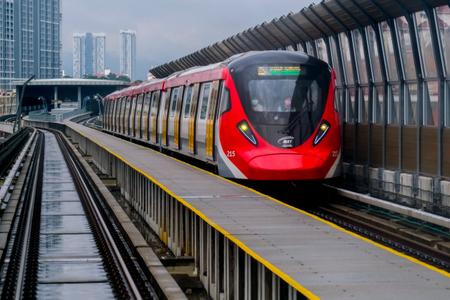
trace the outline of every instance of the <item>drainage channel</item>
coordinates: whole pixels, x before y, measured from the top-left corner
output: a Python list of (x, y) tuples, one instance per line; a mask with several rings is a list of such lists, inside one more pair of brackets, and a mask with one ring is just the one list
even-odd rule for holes
[(30, 298), (53, 299), (152, 299), (156, 297), (151, 286), (142, 282), (142, 278), (135, 278), (136, 270), (130, 270), (121, 253), (122, 247), (118, 245), (113, 237), (116, 233), (110, 231), (95, 202), (75, 162), (56, 135), (44, 130), (37, 138), (32, 166), (27, 179), (27, 186), (20, 211), (20, 216), (16, 218), (13, 242), (9, 247), (2, 273), (2, 299), (26, 299)]

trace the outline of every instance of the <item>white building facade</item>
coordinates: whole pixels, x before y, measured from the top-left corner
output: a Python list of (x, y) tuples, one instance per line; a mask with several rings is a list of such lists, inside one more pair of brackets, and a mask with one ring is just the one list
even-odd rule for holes
[(121, 30), (120, 33), (120, 75), (125, 75), (129, 77), (132, 82), (135, 78), (136, 60), (136, 32), (129, 30)]

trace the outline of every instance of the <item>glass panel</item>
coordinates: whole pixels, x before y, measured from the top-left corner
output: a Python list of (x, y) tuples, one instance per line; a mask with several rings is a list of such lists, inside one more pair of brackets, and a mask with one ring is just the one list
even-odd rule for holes
[(374, 30), (371, 26), (367, 26), (369, 27), (366, 27), (366, 32), (368, 41), (369, 49), (369, 53), (371, 62), (371, 66), (373, 73), (374, 78), (374, 82), (383, 82), (383, 79), (380, 60), (381, 58), (379, 54), (379, 50), (377, 44), (376, 32)]
[(445, 95), (444, 99), (445, 99), (444, 104), (444, 108), (445, 114), (444, 112), (445, 125), (446, 127), (450, 127), (450, 82), (447, 82), (445, 88)]
[(361, 34), (359, 30), (353, 30), (352, 33), (355, 45), (356, 62), (357, 64), (359, 75), (359, 79), (361, 84), (367, 84), (368, 82), (368, 74), (366, 66), (366, 61), (364, 49), (364, 42)]
[(286, 46), (285, 50), (290, 51), (295, 51), (294, 47), (291, 45), (287, 45), (289, 46)]
[(405, 71), (405, 75), (407, 80), (413, 80), (417, 78), (416, 70), (414, 60), (412, 49), (411, 41), (411, 37), (407, 20), (404, 16), (396, 19), (397, 26), (399, 33), (399, 41), (402, 58)]
[(200, 119), (204, 120), (206, 117), (207, 110), (210, 93), (210, 88), (211, 84), (209, 83), (207, 83), (203, 85), (202, 99), (200, 115)]
[(354, 123), (354, 122), (356, 118), (356, 89), (354, 88), (349, 88), (348, 91), (348, 103), (346, 117), (346, 121), (349, 123)]
[(318, 55), (318, 58), (329, 63), (328, 55), (325, 41), (322, 38), (315, 41)]
[(257, 132), (269, 143), (278, 147), (286, 147), (287, 144), (279, 143), (280, 139), (285, 138), (287, 134), (292, 137), (292, 142), (288, 145), (294, 147), (300, 145), (307, 140), (318, 126), (324, 112), (331, 76), (329, 68), (325, 64), (309, 65), (298, 65), (300, 64), (268, 65), (264, 62), (260, 65), (250, 65), (235, 71), (233, 77), (236, 83), (237, 90), (246, 114)]
[(360, 88), (360, 100), (361, 98), (359, 113), (359, 122), (362, 123), (368, 123), (368, 118), (369, 98), (369, 91), (370, 91), (369, 87), (362, 87), (364, 88)]
[(305, 52), (305, 50), (302, 44), (303, 43), (298, 43), (297, 46), (298, 51)]
[(381, 22), (379, 25), (380, 30), (382, 34), (384, 51), (386, 56), (386, 61), (389, 78), (390, 81), (397, 81), (398, 79), (397, 66), (394, 53), (394, 48), (392, 36), (390, 28), (387, 23), (388, 22)]
[(341, 112), (342, 110), (342, 102), (341, 104), (342, 96), (342, 89), (338, 88), (336, 88), (335, 91), (335, 96), (334, 107), (336, 111)]
[(384, 123), (384, 96), (385, 91), (384, 90), (384, 86), (376, 86), (374, 89), (373, 106), (372, 111), (373, 115), (372, 119), (373, 123), (382, 124)]
[(447, 5), (435, 8), (437, 13), (439, 31), (441, 36), (443, 48), (444, 58), (446, 63), (446, 67), (447, 77), (450, 77), (450, 7)]
[(439, 95), (439, 85), (437, 81), (430, 81), (425, 84), (425, 95), (423, 103), (423, 125), (436, 126), (439, 119), (439, 101), (438, 103)]
[(331, 49), (332, 57), (332, 63), (334, 70), (335, 70), (337, 79), (336, 80), (336, 85), (338, 86), (342, 86), (342, 76), (339, 65), (340, 65), (340, 61), (339, 59), (336, 45), (335, 40), (333, 37), (330, 37), (329, 40)]
[(425, 72), (426, 78), (433, 78), (437, 77), (436, 67), (431, 36), (430, 28), (430, 24), (425, 12), (421, 11), (414, 14), (415, 19), (417, 24), (419, 41), (419, 48), (422, 56)]
[(184, 118), (188, 118), (190, 114), (190, 108), (192, 97), (193, 85), (192, 85), (190, 86), (189, 86), (185, 94), (185, 103), (184, 114)]
[(308, 55), (314, 56), (314, 52), (313, 45), (311, 42), (306, 42), (307, 52)]
[(400, 102), (400, 85), (395, 85), (389, 86), (390, 90), (390, 94), (391, 98), (389, 102), (389, 124), (399, 124), (399, 120)]
[(176, 104), (178, 99), (178, 95), (180, 90), (180, 88), (174, 88), (171, 97), (170, 115), (170, 117), (174, 117), (176, 109)]
[(354, 82), (354, 75), (353, 73), (351, 53), (348, 39), (346, 33), (343, 33), (339, 34), (340, 43), (341, 43), (342, 54), (344, 62), (347, 84), (353, 84)]
[(416, 113), (417, 109), (418, 89), (417, 91), (418, 85), (416, 84), (410, 84), (406, 86), (406, 91), (404, 103), (404, 124), (407, 125), (416, 125), (417, 120), (416, 118), (417, 114)]

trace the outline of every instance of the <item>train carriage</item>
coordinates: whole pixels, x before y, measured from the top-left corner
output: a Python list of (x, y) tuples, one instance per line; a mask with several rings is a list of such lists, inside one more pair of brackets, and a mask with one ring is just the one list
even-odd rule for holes
[(238, 54), (221, 63), (182, 71), (163, 79), (154, 80), (110, 94), (105, 99), (105, 130), (134, 139), (215, 165), (219, 175), (230, 178), (257, 180), (320, 180), (338, 176), (341, 151), (341, 130), (339, 115), (334, 106), (334, 72), (326, 63), (303, 53), (283, 51), (261, 51)]

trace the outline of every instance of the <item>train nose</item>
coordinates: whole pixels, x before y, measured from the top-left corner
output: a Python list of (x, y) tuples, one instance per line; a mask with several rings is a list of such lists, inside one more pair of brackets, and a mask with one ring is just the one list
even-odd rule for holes
[(323, 177), (323, 171), (321, 167), (323, 165), (324, 161), (317, 156), (296, 154), (272, 154), (268, 155), (258, 156), (249, 161), (249, 179), (260, 180), (299, 180)]

